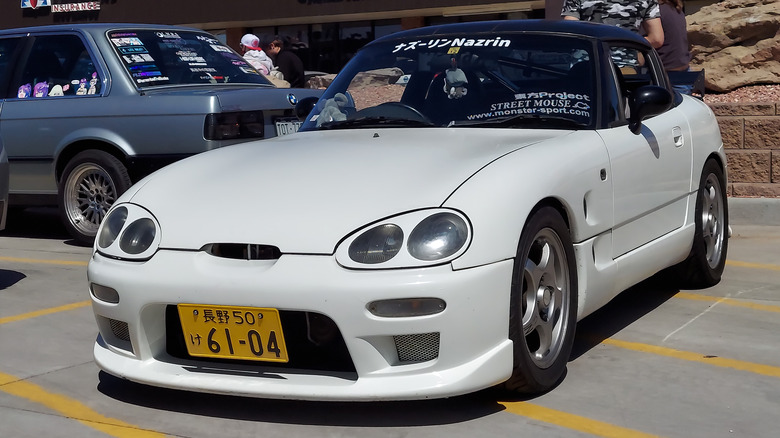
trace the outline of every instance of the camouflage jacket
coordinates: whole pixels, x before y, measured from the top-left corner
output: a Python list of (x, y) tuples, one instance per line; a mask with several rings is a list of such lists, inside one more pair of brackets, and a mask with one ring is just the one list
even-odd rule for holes
[(655, 18), (660, 18), (660, 10), (657, 0), (565, 0), (562, 11), (562, 16), (572, 16), (584, 21), (590, 21), (619, 26), (635, 32), (641, 33), (641, 22)]

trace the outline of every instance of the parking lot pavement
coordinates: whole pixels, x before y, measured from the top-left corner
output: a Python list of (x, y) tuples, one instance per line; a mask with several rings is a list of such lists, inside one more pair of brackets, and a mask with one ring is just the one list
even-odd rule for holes
[(44, 210), (14, 215), (8, 227), (0, 236), (0, 437), (109, 437), (252, 437), (256, 436), (405, 437), (541, 436), (548, 437), (777, 437), (777, 414), (780, 410), (780, 354), (777, 347), (780, 317), (780, 223), (734, 214), (727, 267), (721, 284), (703, 290), (680, 290), (669, 276), (658, 275), (626, 291), (602, 309), (581, 321), (566, 378), (552, 392), (532, 398), (509, 398), (492, 390), (444, 400), (397, 403), (320, 403), (267, 400), (197, 394), (154, 388), (123, 381), (100, 372), (92, 361), (92, 346), (97, 332), (88, 299), (85, 271), (90, 249), (71, 245), (54, 214)]

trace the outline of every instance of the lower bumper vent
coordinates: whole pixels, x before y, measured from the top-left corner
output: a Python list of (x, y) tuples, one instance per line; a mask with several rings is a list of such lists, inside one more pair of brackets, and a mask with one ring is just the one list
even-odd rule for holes
[(122, 321), (111, 319), (109, 319), (109, 323), (113, 334), (119, 339), (129, 342), (130, 340), (128, 324)]
[(430, 333), (393, 336), (400, 362), (404, 363), (417, 362), (423, 362), (435, 359), (439, 357), (440, 335), (439, 331)]

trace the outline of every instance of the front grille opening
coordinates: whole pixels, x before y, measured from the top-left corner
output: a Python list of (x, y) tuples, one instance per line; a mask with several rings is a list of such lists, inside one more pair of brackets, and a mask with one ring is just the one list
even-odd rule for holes
[(127, 323), (119, 320), (109, 319), (109, 324), (112, 332), (114, 336), (121, 340), (128, 342), (130, 341), (129, 328)]
[(204, 246), (201, 250), (216, 257), (243, 260), (276, 260), (280, 258), (281, 252), (277, 247), (269, 245), (238, 243), (212, 243)]
[(280, 317), (289, 356), (289, 363), (283, 363), (192, 357), (188, 353), (176, 305), (167, 305), (166, 310), (166, 352), (176, 358), (194, 360), (211, 363), (248, 365), (260, 368), (293, 369), (326, 372), (348, 373), (357, 379), (356, 371), (342, 335), (333, 320), (322, 314), (306, 312), (280, 310)]
[(423, 362), (435, 359), (439, 357), (440, 335), (439, 331), (430, 333), (403, 335), (393, 336), (400, 363), (405, 363)]

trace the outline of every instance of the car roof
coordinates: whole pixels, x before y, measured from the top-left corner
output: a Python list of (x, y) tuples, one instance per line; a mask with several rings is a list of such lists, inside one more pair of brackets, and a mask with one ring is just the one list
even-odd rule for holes
[(418, 28), (395, 33), (376, 40), (368, 45), (399, 39), (408, 39), (445, 36), (449, 34), (468, 35), (504, 33), (543, 33), (567, 35), (577, 37), (610, 40), (625, 40), (649, 46), (645, 38), (634, 32), (616, 26), (582, 21), (537, 19), (528, 19), (526, 20), (503, 20), (461, 23), (448, 24)]
[(115, 29), (154, 29), (190, 31), (202, 31), (202, 29), (193, 28), (181, 26), (176, 26), (160, 24), (136, 23), (86, 23), (82, 24), (66, 24), (48, 25), (18, 28), (0, 30), (0, 35), (13, 34), (21, 34), (47, 32), (58, 32), (79, 30), (91, 33), (104, 33), (107, 31)]

